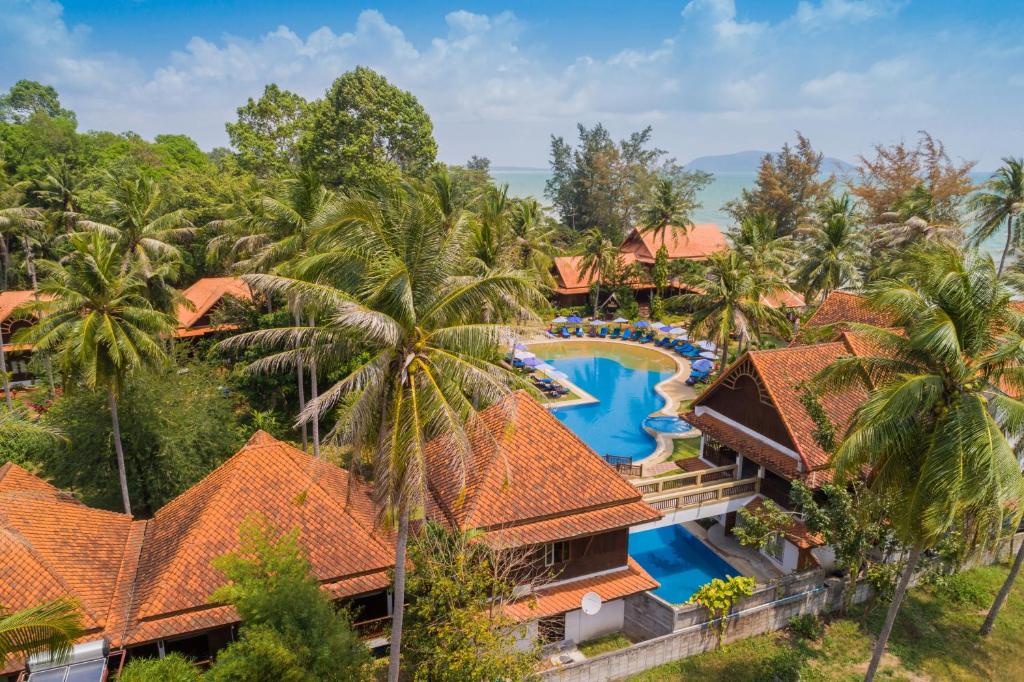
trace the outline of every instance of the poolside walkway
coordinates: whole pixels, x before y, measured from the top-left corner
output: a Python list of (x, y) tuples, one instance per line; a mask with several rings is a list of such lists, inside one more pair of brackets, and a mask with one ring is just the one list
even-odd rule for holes
[(784, 575), (783, 571), (775, 567), (769, 560), (753, 549), (742, 545), (733, 537), (725, 534), (723, 526), (717, 523), (707, 530), (697, 522), (685, 522), (683, 527), (702, 541), (743, 575), (756, 578), (759, 583), (764, 583)]

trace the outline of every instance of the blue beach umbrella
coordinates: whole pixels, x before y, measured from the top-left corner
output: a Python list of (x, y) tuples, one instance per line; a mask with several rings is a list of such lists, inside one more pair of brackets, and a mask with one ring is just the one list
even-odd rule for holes
[(582, 321), (580, 317), (576, 315), (573, 315), (569, 317), (567, 321), (574, 324), (579, 323)]
[(692, 369), (697, 371), (702, 372), (710, 371), (713, 366), (713, 361), (703, 358), (697, 360), (692, 363)]
[(644, 320), (640, 320), (634, 324), (635, 327), (640, 328), (645, 328), (649, 326), (649, 323)]
[(663, 325), (658, 327), (658, 330), (665, 333), (668, 333), (672, 331), (672, 327), (671, 327), (667, 325)]
[(525, 358), (524, 363), (525, 365), (531, 367), (536, 367), (541, 364), (541, 361), (535, 357)]
[(521, 343), (516, 343), (513, 349), (523, 351), (527, 350), (527, 346), (526, 345)]

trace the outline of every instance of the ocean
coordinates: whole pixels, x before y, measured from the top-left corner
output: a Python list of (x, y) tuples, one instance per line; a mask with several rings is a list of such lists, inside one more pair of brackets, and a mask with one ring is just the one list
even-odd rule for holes
[[(724, 204), (739, 197), (742, 189), (753, 187), (756, 175), (752, 173), (721, 173), (714, 175), (713, 181), (697, 196), (702, 206), (694, 211), (693, 220), (697, 223), (714, 223), (725, 229), (732, 225), (732, 218), (722, 208)], [(497, 185), (508, 184), (510, 195), (517, 197), (535, 196), (543, 205), (549, 202), (544, 196), (544, 186), (551, 173), (543, 170), (496, 170), (490, 172)], [(982, 248), (990, 253), (997, 259), (1001, 253), (1005, 240), (1005, 228), (983, 243)], [(972, 178), (977, 184), (989, 178), (989, 173), (973, 173)]]

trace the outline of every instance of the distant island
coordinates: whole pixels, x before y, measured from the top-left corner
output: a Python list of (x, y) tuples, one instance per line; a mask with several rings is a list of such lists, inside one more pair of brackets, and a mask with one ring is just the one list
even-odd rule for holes
[[(768, 152), (753, 150), (749, 150), (728, 154), (698, 157), (684, 166), (688, 170), (699, 170), (714, 173), (756, 173), (763, 157)], [(845, 173), (851, 171), (855, 166), (842, 160), (831, 157), (825, 157), (821, 169), (826, 172)]]

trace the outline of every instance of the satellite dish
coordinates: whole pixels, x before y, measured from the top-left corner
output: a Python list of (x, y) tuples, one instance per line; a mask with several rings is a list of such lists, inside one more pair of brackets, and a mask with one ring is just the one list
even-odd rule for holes
[(582, 596), (581, 602), (581, 608), (586, 615), (595, 615), (600, 611), (602, 604), (602, 598), (595, 592), (591, 591)]

